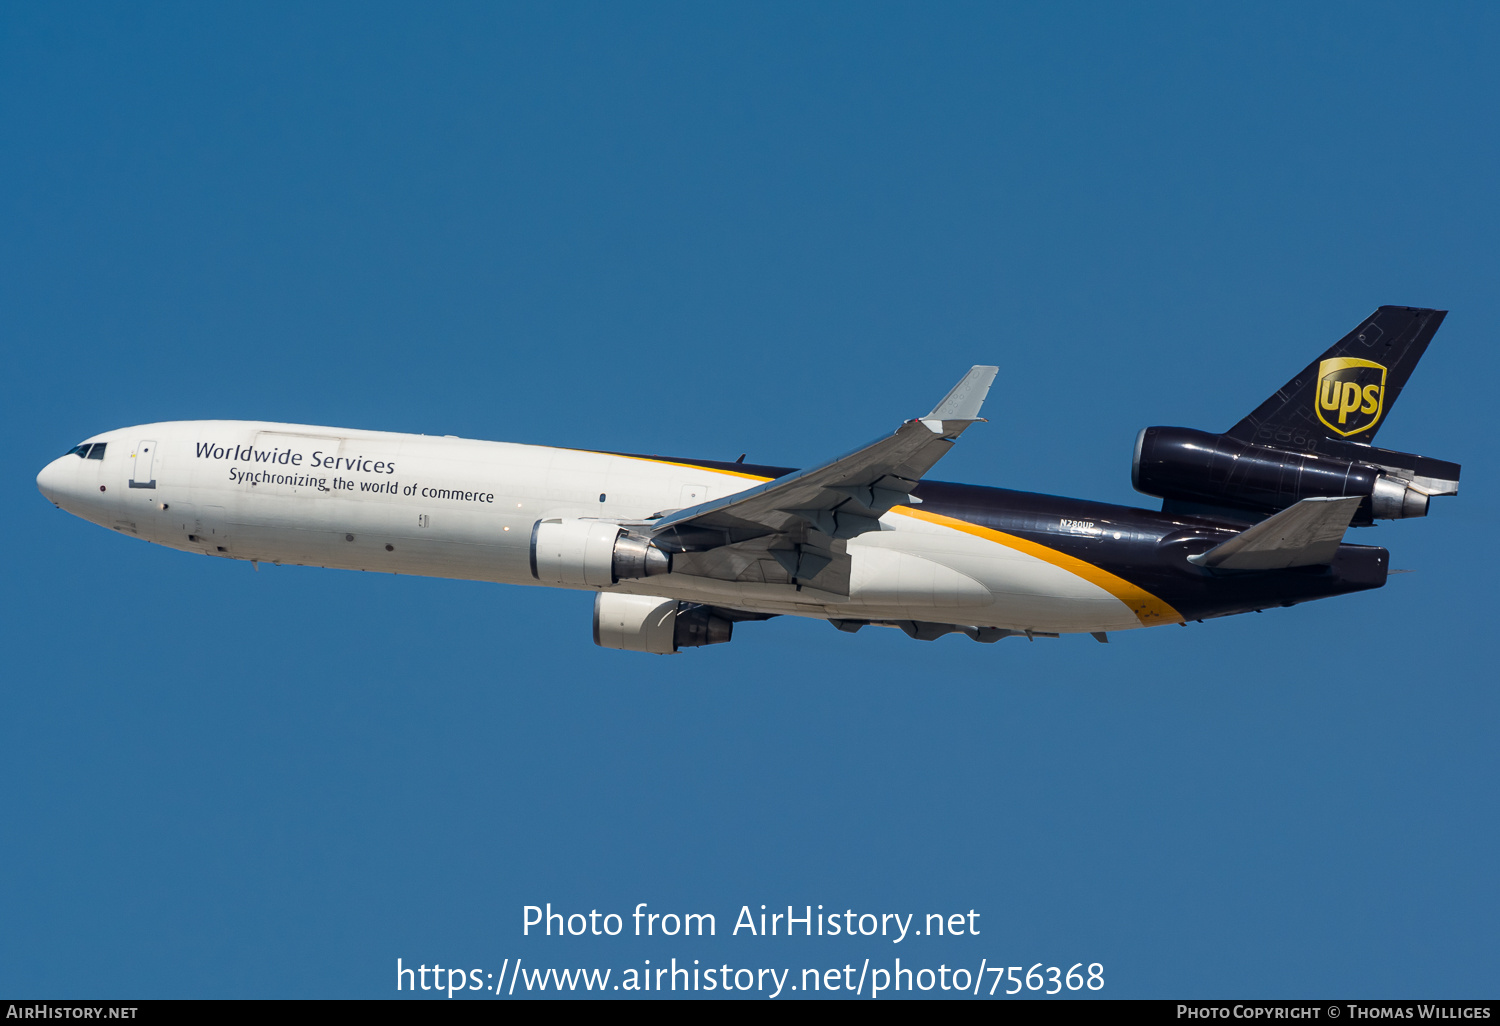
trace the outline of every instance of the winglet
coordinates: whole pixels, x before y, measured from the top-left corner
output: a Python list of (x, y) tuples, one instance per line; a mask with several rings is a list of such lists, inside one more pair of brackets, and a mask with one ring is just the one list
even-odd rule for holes
[(1188, 556), (1189, 561), (1200, 566), (1224, 570), (1266, 570), (1325, 564), (1333, 559), (1362, 496), (1306, 498), (1204, 553)]
[(973, 366), (930, 413), (920, 419), (924, 421), (969, 420), (978, 420), (980, 410), (998, 370), (996, 366)]

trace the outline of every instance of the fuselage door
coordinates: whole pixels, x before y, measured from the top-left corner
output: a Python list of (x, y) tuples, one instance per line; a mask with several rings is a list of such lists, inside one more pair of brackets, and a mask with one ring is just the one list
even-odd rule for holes
[(155, 489), (154, 462), (157, 443), (152, 440), (143, 440), (138, 443), (132, 455), (132, 469), (129, 487)]
[(210, 554), (226, 554), (230, 551), (229, 540), (228, 523), (224, 507), (204, 504), (201, 508), (195, 524), (196, 532), (189, 539), (200, 545)]

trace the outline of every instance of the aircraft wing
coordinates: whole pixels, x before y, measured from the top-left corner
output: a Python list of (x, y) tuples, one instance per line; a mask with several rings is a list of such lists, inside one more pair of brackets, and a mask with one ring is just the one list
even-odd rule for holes
[(720, 499), (671, 513), (657, 521), (649, 531), (652, 542), (673, 555), (673, 572), (721, 579), (803, 584), (836, 594), (848, 594), (848, 561), (843, 542), (861, 533), (879, 529), (878, 518), (895, 505), (914, 502), (909, 493), (968, 426), (980, 420), (978, 413), (999, 368), (975, 365), (928, 415), (904, 423), (891, 435), (831, 461)]

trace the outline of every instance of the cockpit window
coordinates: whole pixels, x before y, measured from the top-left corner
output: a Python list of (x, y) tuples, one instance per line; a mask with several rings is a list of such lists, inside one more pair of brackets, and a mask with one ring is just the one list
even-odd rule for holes
[(87, 459), (98, 460), (103, 460), (104, 458), (107, 443), (94, 443), (87, 455)]
[(72, 448), (64, 455), (75, 455), (81, 458), (104, 460), (107, 443), (83, 443)]
[(65, 455), (76, 455), (82, 458), (86, 458), (88, 452), (91, 447), (90, 444), (81, 444), (70, 449)]

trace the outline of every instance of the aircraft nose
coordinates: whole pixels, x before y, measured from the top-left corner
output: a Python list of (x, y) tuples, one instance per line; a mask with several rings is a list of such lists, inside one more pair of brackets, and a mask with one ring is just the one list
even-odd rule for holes
[(66, 472), (63, 465), (65, 457), (53, 461), (45, 466), (37, 476), (36, 480), (38, 489), (44, 497), (54, 504), (59, 504), (66, 478)]

